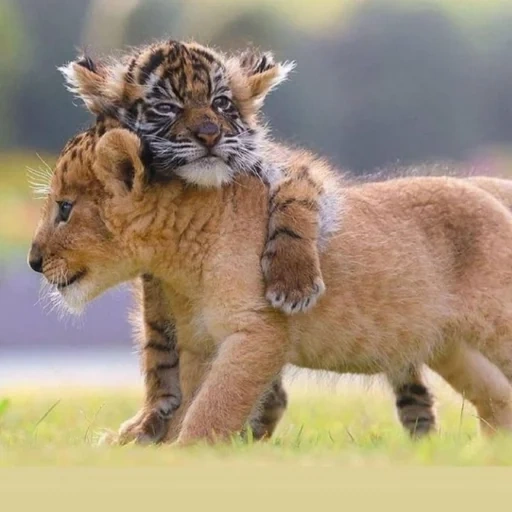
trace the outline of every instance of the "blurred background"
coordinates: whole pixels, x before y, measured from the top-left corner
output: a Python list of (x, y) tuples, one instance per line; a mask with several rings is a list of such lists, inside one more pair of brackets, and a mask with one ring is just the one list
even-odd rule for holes
[(39, 382), (70, 385), (83, 383), (122, 384), (139, 378), (126, 315), (131, 300), (127, 289), (115, 291), (93, 304), (82, 319), (61, 319), (39, 300), (39, 279), (24, 264), (30, 239), (37, 222), (40, 202), (32, 197), (27, 179), (27, 167), (38, 168), (53, 164), (57, 153), (71, 135), (88, 125), (92, 120), (64, 88), (56, 67), (75, 57), (78, 48), (85, 48), (94, 57), (162, 38), (195, 39), (228, 51), (250, 45), (273, 50), (280, 59), (296, 60), (298, 65), (289, 82), (272, 94), (264, 108), (276, 138), (305, 146), (329, 158), (334, 164), (359, 175), (403, 165), (443, 161), (455, 169), (481, 174), (509, 176), (512, 169), (512, 0), (113, 0), (1, 0), (0, 11), (0, 386)]

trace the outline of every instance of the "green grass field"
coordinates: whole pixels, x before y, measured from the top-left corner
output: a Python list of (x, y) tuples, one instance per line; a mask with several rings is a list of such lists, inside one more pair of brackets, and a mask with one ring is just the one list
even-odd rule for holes
[(320, 507), (361, 510), (402, 510), (429, 511), (459, 505), (467, 511), (492, 506), (500, 511), (512, 493), (510, 468), (466, 467), (461, 466), (512, 466), (512, 438), (498, 437), (490, 441), (480, 437), (472, 408), (444, 388), (435, 390), (439, 398), (440, 434), (422, 442), (410, 442), (395, 420), (391, 397), (378, 389), (365, 390), (340, 387), (335, 394), (326, 390), (305, 391), (292, 386), (290, 407), (274, 439), (266, 443), (245, 443), (234, 441), (229, 445), (213, 447), (201, 446), (179, 449), (172, 446), (148, 447), (119, 447), (97, 446), (95, 442), (103, 428), (114, 429), (135, 411), (140, 399), (136, 391), (102, 390), (11, 390), (0, 403), (0, 506), (13, 504), (3, 510), (43, 509), (74, 511), (118, 509), (139, 511), (152, 505), (189, 511), (202, 510), (308, 510)]
[(331, 392), (315, 387), (312, 391), (290, 386), (290, 406), (273, 440), (265, 443), (243, 443), (236, 439), (229, 446), (180, 448), (170, 446), (150, 447), (115, 447), (97, 446), (97, 439), (103, 428), (113, 430), (136, 411), (140, 399), (135, 391), (99, 390), (57, 390), (21, 391), (6, 393), (0, 407), (0, 467), (35, 465), (119, 467), (201, 465), (205, 463), (244, 463), (330, 465), (342, 467), (363, 466), (430, 465), (512, 465), (512, 437), (499, 436), (492, 440), (482, 438), (478, 432), (478, 424), (473, 408), (444, 387), (436, 386), (440, 424), (440, 433), (425, 441), (411, 442), (396, 421), (392, 396), (373, 387), (367, 390), (349, 385), (345, 392), (342, 386)]

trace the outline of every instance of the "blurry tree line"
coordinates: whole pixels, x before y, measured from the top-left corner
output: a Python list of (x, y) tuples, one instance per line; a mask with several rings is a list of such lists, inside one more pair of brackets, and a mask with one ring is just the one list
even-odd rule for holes
[(184, 0), (1, 0), (0, 9), (0, 147), (21, 149), (58, 151), (68, 137), (90, 121), (84, 109), (76, 107), (64, 87), (56, 67), (75, 56), (77, 47), (85, 45), (93, 54), (164, 38), (194, 38), (229, 51), (246, 46), (248, 42), (263, 49), (272, 49), (279, 58), (296, 60), (298, 65), (289, 82), (271, 95), (265, 108), (275, 136), (293, 143), (302, 144), (329, 157), (337, 164), (361, 172), (398, 162), (405, 164), (428, 160), (468, 158), (476, 148), (492, 144), (512, 144), (512, 6), (469, 26), (460, 23), (442, 9), (417, 7), (414, 2), (362, 2), (350, 13), (315, 32), (306, 30), (268, 4), (247, 3), (235, 12), (221, 11), (215, 2), (195, 2), (193, 8)]

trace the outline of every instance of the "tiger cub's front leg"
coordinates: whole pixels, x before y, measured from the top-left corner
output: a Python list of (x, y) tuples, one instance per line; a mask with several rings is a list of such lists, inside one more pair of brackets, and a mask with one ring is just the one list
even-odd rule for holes
[(281, 375), (274, 379), (271, 385), (261, 398), (259, 402), (251, 414), (249, 421), (249, 427), (255, 440), (267, 440), (271, 438), (287, 407), (288, 401), (287, 394), (284, 388)]
[(142, 292), (138, 298), (141, 305), (143, 325), (138, 327), (141, 356), (142, 369), (145, 381), (145, 399), (141, 410), (132, 418), (121, 425), (118, 438), (119, 445), (134, 441), (139, 444), (160, 443), (166, 435), (171, 417), (181, 404), (181, 391), (179, 377), (179, 359), (176, 347), (176, 337), (173, 319), (171, 315), (170, 308), (159, 280), (150, 276), (142, 276)]
[(326, 291), (320, 267), (318, 251), (320, 201), (323, 191), (321, 182), (314, 179), (309, 167), (303, 164), (292, 164), (285, 171), (284, 178), (272, 186), (269, 201), (269, 222), (267, 240), (261, 262), (266, 285), (266, 297), (274, 307), (278, 308), (289, 314), (306, 311), (313, 307), (317, 300)]

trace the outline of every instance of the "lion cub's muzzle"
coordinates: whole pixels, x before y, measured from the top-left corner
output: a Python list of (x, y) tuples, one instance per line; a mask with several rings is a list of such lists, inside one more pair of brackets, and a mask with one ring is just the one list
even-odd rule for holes
[(33, 243), (31, 246), (28, 257), (28, 263), (31, 269), (39, 273), (43, 273), (43, 258), (41, 250), (38, 244)]

